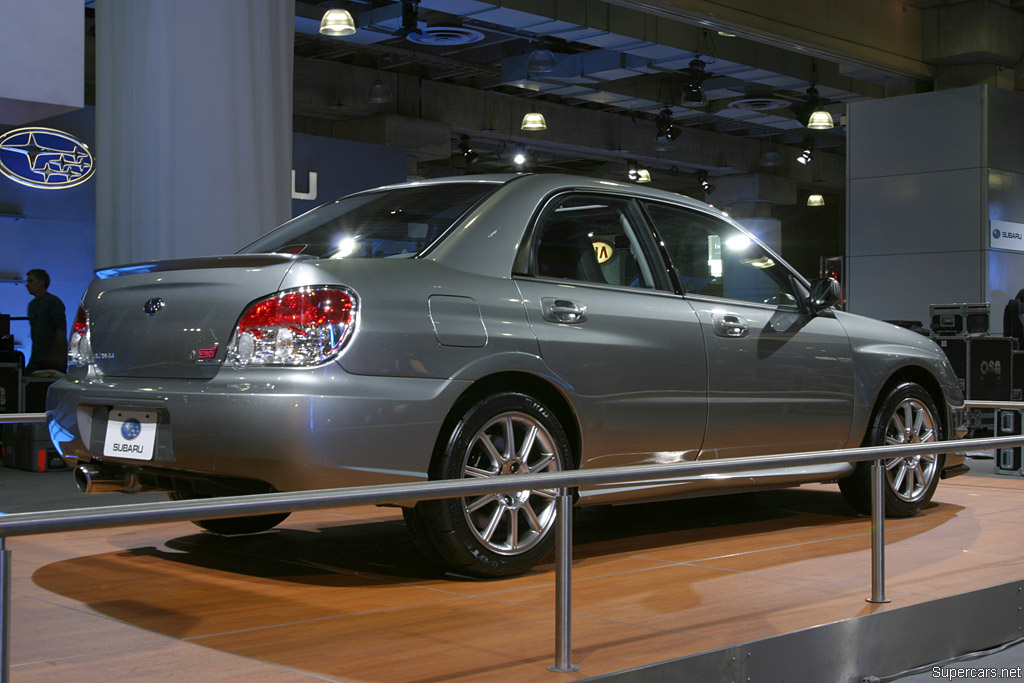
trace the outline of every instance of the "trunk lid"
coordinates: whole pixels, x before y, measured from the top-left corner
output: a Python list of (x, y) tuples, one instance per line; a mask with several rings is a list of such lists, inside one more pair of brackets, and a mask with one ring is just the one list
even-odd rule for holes
[(96, 366), (105, 375), (126, 377), (211, 378), (224, 361), (228, 343), (237, 322), (249, 303), (276, 292), (292, 265), (303, 257), (280, 255), (247, 254), (234, 256), (159, 261), (98, 271), (83, 300), (89, 316), (91, 344)]

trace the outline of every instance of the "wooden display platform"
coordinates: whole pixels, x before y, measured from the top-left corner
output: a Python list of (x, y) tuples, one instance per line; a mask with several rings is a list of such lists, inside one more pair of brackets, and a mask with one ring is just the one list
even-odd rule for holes
[(249, 537), (220, 538), (183, 523), (8, 539), (13, 561), (12, 682), (181, 680), (198, 681), (541, 681), (554, 683), (577, 680), (970, 591), (1024, 578), (1024, 537), (1018, 532), (1024, 501), (1024, 479), (963, 477), (941, 483), (934, 503), (919, 517), (886, 523), (887, 605), (865, 603), (870, 593), (870, 519), (852, 516), (834, 486), (820, 485), (778, 492), (575, 511), (573, 657), (580, 671), (565, 675), (546, 670), (554, 661), (554, 571), (551, 562), (526, 576), (494, 582), (439, 575), (425, 568), (396, 510), (361, 507), (295, 514), (276, 531)]

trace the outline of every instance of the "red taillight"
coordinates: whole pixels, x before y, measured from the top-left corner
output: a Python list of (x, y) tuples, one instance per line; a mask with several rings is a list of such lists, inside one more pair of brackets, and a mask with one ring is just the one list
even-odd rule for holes
[(79, 305), (75, 319), (72, 325), (68, 346), (68, 364), (74, 366), (88, 366), (93, 360), (90, 341), (88, 317), (84, 306)]
[(355, 294), (347, 289), (324, 287), (320, 288), (306, 288), (285, 292), (254, 303), (246, 310), (236, 328), (228, 348), (228, 360), (238, 365), (268, 365), (307, 366), (323, 363), (338, 353), (352, 330), (356, 309)]
[(79, 305), (72, 327), (72, 332), (80, 332), (85, 333), (88, 329), (88, 324), (86, 312), (83, 306)]
[(246, 312), (238, 326), (239, 333), (253, 327), (274, 326), (292, 326), (341, 324), (350, 325), (354, 307), (354, 300), (346, 291), (334, 289), (320, 289), (294, 291), (255, 304)]

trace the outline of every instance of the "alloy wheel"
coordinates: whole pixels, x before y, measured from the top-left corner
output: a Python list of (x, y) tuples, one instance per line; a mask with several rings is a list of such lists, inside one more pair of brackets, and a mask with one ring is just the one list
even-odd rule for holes
[[(938, 431), (934, 417), (928, 407), (918, 398), (906, 398), (898, 404), (889, 419), (885, 433), (885, 444), (906, 444), (930, 442), (936, 440)], [(939, 456), (935, 454), (895, 458), (885, 462), (886, 473), (889, 484), (893, 492), (899, 499), (910, 502), (916, 501), (926, 492), (937, 473)]]
[[(466, 479), (560, 471), (560, 464), (552, 436), (536, 418), (522, 412), (508, 412), (496, 416), (474, 435), (467, 452), (462, 474)], [(463, 510), (471, 530), (478, 540), (490, 550), (503, 555), (517, 554), (529, 550), (543, 539), (554, 523), (557, 492), (554, 488), (492, 494), (462, 499)]]

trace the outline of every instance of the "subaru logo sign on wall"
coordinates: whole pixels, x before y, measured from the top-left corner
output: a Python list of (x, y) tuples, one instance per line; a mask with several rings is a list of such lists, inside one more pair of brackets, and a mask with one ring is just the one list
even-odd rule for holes
[(31, 187), (46, 189), (63, 189), (77, 186), (90, 178), (94, 170), (94, 159), (86, 144), (69, 134), (50, 128), (20, 128), (0, 134), (0, 173), (17, 183)]
[(1024, 223), (1019, 223), (1015, 222), (992, 219), (990, 221), (991, 237), (989, 241), (989, 247), (992, 248), (1012, 251), (1017, 252), (1024, 252)]

